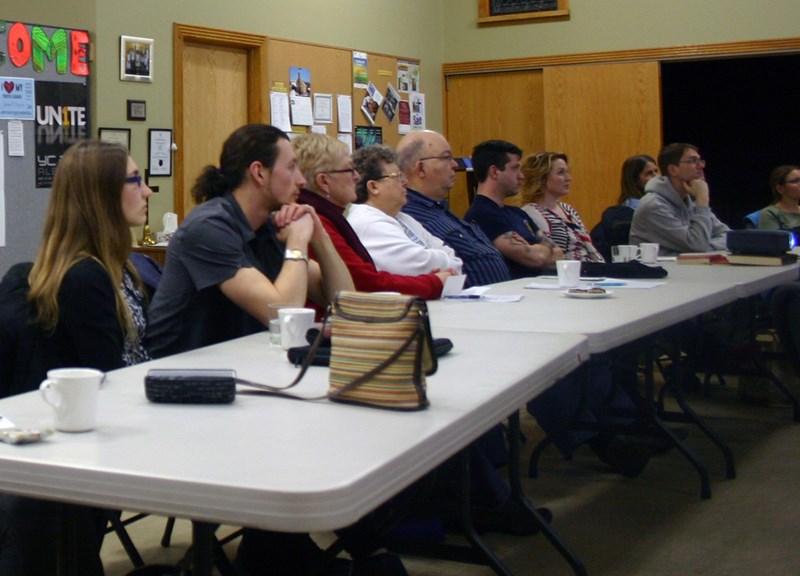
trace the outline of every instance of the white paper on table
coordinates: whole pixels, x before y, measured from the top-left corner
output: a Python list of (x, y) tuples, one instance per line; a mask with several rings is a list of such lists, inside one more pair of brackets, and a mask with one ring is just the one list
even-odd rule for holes
[(667, 283), (663, 281), (644, 281), (625, 279), (606, 278), (604, 281), (592, 282), (587, 283), (588, 286), (594, 286), (606, 288), (621, 289), (649, 289), (664, 285)]
[(482, 295), (480, 300), (486, 302), (503, 303), (516, 302), (521, 301), (523, 297), (522, 295)]
[(289, 98), (288, 93), (284, 92), (271, 91), (270, 96), (271, 124), (285, 132), (291, 132), (291, 126), (289, 118)]
[(565, 289), (556, 282), (531, 282), (523, 287), (527, 289), (550, 290), (556, 290)]
[(485, 293), (490, 289), (490, 286), (473, 286), (462, 291), (459, 296), (465, 297), (479, 296), (475, 301), (492, 302), (498, 302), (502, 303), (507, 302), (516, 302), (522, 300), (522, 295), (490, 295)]
[(14, 428), (16, 427), (14, 423), (8, 419), (2, 416), (0, 416), (0, 429), (5, 429)]
[(289, 97), (291, 109), (291, 121), (292, 125), (309, 126), (313, 125), (313, 115), (311, 98), (300, 96), (291, 96)]
[(19, 120), (12, 120), (8, 122), (8, 152), (9, 156), (24, 156), (24, 140), (23, 123)]
[(441, 296), (444, 297), (459, 295), (461, 292), (467, 275), (462, 274), (460, 275), (455, 275), (447, 277), (445, 281)]
[(338, 131), (344, 133), (352, 133), (353, 129), (352, 120), (352, 96), (339, 94), (337, 97)]

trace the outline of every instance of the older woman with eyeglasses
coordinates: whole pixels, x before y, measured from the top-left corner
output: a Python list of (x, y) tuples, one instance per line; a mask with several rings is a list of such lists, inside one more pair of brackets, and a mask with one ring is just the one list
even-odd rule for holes
[(785, 230), (800, 227), (800, 167), (793, 165), (782, 165), (771, 171), (769, 183), (773, 193), (773, 204), (760, 211), (758, 229), (772, 230), (781, 229)]
[(299, 201), (313, 206), (340, 256), (349, 270), (356, 288), (361, 291), (396, 291), (429, 299), (440, 298), (445, 278), (450, 273), (394, 274), (377, 268), (369, 252), (362, 243), (345, 216), (345, 210), (356, 198), (356, 185), (361, 178), (355, 168), (347, 145), (327, 135), (308, 133), (293, 140), (299, 168), (306, 180), (306, 189), (301, 190)]
[(372, 145), (357, 150), (353, 156), (353, 162), (361, 177), (356, 187), (357, 203), (351, 206), (347, 216), (349, 222), (370, 254), (378, 269), (398, 274), (417, 274), (436, 273), (443, 280), (452, 273), (461, 273), (462, 262), (450, 247), (429, 232), (411, 216), (400, 211), (407, 202), (407, 179), (397, 166), (397, 154), (386, 145)]
[(522, 168), (524, 178), (521, 190), (522, 208), (533, 220), (537, 226), (553, 243), (564, 251), (566, 258), (570, 259), (593, 262), (604, 262), (604, 258), (594, 246), (590, 236), (576, 210), (560, 199), (569, 193), (571, 178), (567, 157), (564, 153), (542, 152), (525, 159)]

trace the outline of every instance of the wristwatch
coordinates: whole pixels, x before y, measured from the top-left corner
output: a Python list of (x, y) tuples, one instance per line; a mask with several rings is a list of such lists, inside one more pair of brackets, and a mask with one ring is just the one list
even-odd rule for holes
[(296, 260), (294, 261), (302, 260), (308, 263), (309, 259), (307, 254), (300, 250), (294, 249), (286, 249), (284, 255), (284, 260)]

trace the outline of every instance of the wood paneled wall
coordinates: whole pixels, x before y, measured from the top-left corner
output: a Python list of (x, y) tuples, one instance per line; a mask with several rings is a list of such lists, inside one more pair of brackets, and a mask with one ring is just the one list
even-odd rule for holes
[[(455, 157), (470, 156), (473, 147), (480, 142), (489, 139), (502, 139), (510, 141), (521, 147), (526, 154), (544, 149), (545, 141), (545, 125), (543, 95), (543, 75), (541, 70), (533, 70), (454, 76), (447, 78), (445, 102), (446, 132)], [(455, 214), (463, 215), (469, 206), (465, 174), (459, 174), (456, 185), (450, 192), (450, 207)]]
[(656, 156), (661, 145), (661, 112), (659, 62), (644, 62), (642, 63), (549, 67), (544, 70), (545, 144), (548, 150), (567, 153), (573, 178), (571, 192), (566, 200), (576, 208), (587, 227), (598, 223), (605, 208), (616, 203), (620, 190), (620, 175), (622, 162), (629, 156), (645, 153)]

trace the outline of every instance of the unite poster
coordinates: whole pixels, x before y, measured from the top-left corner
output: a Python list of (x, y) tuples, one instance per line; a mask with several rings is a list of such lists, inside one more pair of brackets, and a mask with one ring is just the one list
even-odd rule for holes
[(36, 101), (35, 144), (35, 184), (36, 188), (51, 188), (56, 165), (67, 148), (76, 142), (89, 137), (88, 85), (81, 83), (76, 83), (37, 81), (35, 85)]

